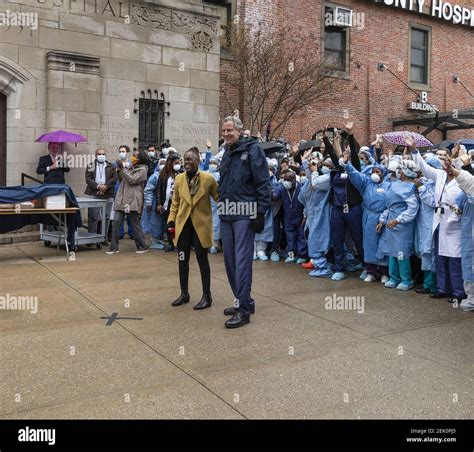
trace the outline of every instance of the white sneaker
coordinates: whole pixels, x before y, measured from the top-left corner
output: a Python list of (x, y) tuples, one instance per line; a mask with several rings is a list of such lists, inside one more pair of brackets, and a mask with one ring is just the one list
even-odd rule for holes
[(387, 275), (383, 275), (381, 278), (381, 283), (384, 284), (389, 280), (389, 277)]
[(106, 252), (105, 253), (105, 254), (110, 255), (116, 254), (119, 253), (119, 250), (110, 250)]
[(149, 252), (149, 249), (139, 249), (141, 250), (136, 250), (136, 254), (143, 254)]
[(367, 275), (363, 281), (369, 283), (374, 282), (376, 280), (375, 276), (371, 274), (367, 274)]
[(268, 259), (268, 257), (264, 251), (258, 251), (257, 254), (258, 259), (263, 261), (267, 261)]

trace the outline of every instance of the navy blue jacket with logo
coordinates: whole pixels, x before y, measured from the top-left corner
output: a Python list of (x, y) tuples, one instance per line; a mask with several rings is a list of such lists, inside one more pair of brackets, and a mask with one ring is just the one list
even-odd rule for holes
[[(220, 174), (220, 178), (218, 190), (219, 196), (219, 202), (223, 206), (228, 202), (245, 204), (250, 203), (256, 203), (256, 213), (264, 215), (271, 206), (271, 188), (268, 166), (264, 152), (258, 141), (252, 138), (241, 138), (236, 144), (226, 147), (219, 169)], [(221, 220), (228, 221), (232, 221), (242, 219), (249, 219), (250, 215), (241, 214), (229, 215), (224, 212), (220, 216)]]

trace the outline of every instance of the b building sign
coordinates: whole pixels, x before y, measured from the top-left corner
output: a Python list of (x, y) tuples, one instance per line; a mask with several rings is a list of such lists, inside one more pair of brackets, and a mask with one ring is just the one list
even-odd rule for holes
[(419, 95), (419, 98), (417, 102), (410, 102), (408, 105), (408, 110), (413, 111), (436, 112), (438, 111), (438, 108), (434, 105), (430, 104), (428, 101), (428, 93), (424, 91)]
[(432, 0), (431, 6), (428, 6), (426, 0), (375, 0), (376, 3), (381, 3), (385, 5), (410, 11), (421, 14), (425, 14), (457, 24), (474, 27), (474, 9), (467, 7), (455, 4), (442, 0)]

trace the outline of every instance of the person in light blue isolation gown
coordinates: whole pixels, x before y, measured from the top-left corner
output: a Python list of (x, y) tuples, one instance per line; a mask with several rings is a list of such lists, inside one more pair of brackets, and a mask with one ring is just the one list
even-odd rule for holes
[(379, 218), (386, 208), (386, 194), (390, 190), (391, 182), (385, 178), (385, 171), (382, 171), (378, 166), (372, 165), (370, 174), (365, 174), (359, 172), (349, 161), (345, 167), (349, 179), (359, 192), (363, 199), (363, 214), (362, 218), (363, 236), (364, 260), (366, 265), (365, 282), (374, 282), (378, 277), (384, 283), (388, 281), (387, 272), (388, 259), (384, 255), (380, 260), (377, 256), (377, 252), (381, 235), (376, 231), (376, 227), (379, 222)]
[(360, 162), (361, 168), (361, 173), (370, 177), (373, 168), (376, 164), (376, 162), (374, 158), (371, 154), (368, 147), (363, 145), (360, 149), (358, 154)]
[(330, 277), (333, 273), (325, 256), (329, 249), (330, 245), (330, 205), (329, 201), (330, 181), (330, 177), (329, 173), (333, 162), (329, 159), (324, 163), (318, 160), (312, 160), (312, 164), (308, 164), (306, 160), (302, 162), (306, 172), (309, 176), (302, 188), (298, 199), (304, 205), (306, 214), (305, 230), (307, 234), (308, 252), (313, 268), (309, 273), (310, 276), (319, 277)]
[(462, 276), (464, 284), (464, 289), (468, 297), (461, 301), (460, 306), (463, 310), (474, 311), (474, 238), (474, 196), (463, 193), (464, 194), (458, 196), (456, 203), (462, 211), (461, 223), (462, 225), (462, 233), (461, 237), (462, 247), (462, 254), (461, 258), (462, 262)]
[[(434, 212), (436, 207), (435, 191), (435, 182), (425, 177), (421, 177), (415, 181), (420, 202), (420, 206), (416, 221), (415, 238), (415, 251), (417, 255), (421, 260), (421, 269), (424, 273), (423, 282), (423, 287), (415, 290), (418, 293), (422, 294), (437, 293), (435, 266), (435, 257), (433, 251), (432, 229)], [(434, 167), (439, 164), (439, 169), (441, 169), (441, 161), (435, 156), (433, 156), (438, 162), (426, 158), (427, 163)]]
[(389, 279), (384, 285), (388, 288), (396, 288), (400, 290), (408, 290), (414, 287), (410, 263), (410, 258), (414, 251), (415, 220), (419, 207), (419, 201), (416, 195), (416, 187), (411, 181), (416, 178), (419, 170), (418, 166), (411, 160), (401, 162), (400, 169), (400, 178), (392, 181), (390, 188), (386, 193), (386, 209), (380, 216), (377, 231), (382, 231), (376, 258), (382, 259), (385, 255), (389, 257)]
[(165, 226), (163, 215), (158, 213), (156, 209), (157, 205), (156, 200), (156, 186), (158, 182), (159, 174), (159, 168), (157, 164), (157, 170), (152, 174), (148, 180), (144, 190), (144, 204), (141, 223), (144, 234), (151, 234), (152, 238), (152, 242), (149, 249), (155, 249), (160, 250), (164, 249), (164, 245), (162, 241)]
[[(253, 259), (265, 261), (270, 260), (266, 252), (268, 245), (272, 243), (274, 236), (273, 213), (273, 209), (269, 208), (265, 214), (265, 223), (263, 231), (255, 234), (254, 251), (254, 255)], [(275, 162), (271, 159), (267, 158), (268, 165), (270, 177), (270, 181), (272, 189), (278, 185), (278, 182), (275, 176), (276, 168)]]
[[(210, 196), (212, 213), (214, 244), (208, 251), (212, 254), (217, 254), (221, 250), (220, 243), (221, 236), (220, 227), (220, 221), (218, 213), (218, 208), (217, 204), (214, 199)], [(208, 171), (215, 179), (219, 184), (220, 174), (218, 170), (220, 161), (218, 157), (214, 156), (210, 157), (207, 157), (208, 161)]]

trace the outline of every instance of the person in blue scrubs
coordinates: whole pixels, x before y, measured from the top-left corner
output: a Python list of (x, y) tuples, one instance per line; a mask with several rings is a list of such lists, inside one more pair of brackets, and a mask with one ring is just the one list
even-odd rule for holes
[[(423, 272), (423, 286), (414, 290), (415, 292), (421, 294), (437, 293), (435, 256), (433, 252), (432, 227), (433, 223), (433, 218), (436, 206), (435, 191), (435, 183), (430, 179), (424, 177), (420, 177), (414, 180), (420, 201), (420, 206), (416, 221), (415, 238), (415, 251), (417, 255), (421, 260), (421, 269)], [(431, 166), (438, 169), (442, 169), (441, 161), (433, 154), (425, 155), (425, 161)]]
[(307, 246), (304, 234), (303, 220), (304, 218), (304, 206), (298, 199), (301, 188), (300, 184), (296, 180), (296, 174), (291, 170), (287, 170), (283, 173), (283, 182), (274, 188), (272, 192), (273, 193), (272, 200), (275, 201), (281, 200), (284, 214), (284, 228), (288, 244), (288, 258), (286, 258), (285, 263), (294, 263), (301, 264), (306, 262)]
[[(218, 213), (218, 207), (216, 201), (210, 196), (212, 212), (213, 230), (214, 245), (208, 250), (212, 254), (217, 254), (221, 250), (220, 243), (221, 236), (220, 227), (220, 221)], [(221, 177), (218, 170), (220, 162), (219, 158), (216, 156), (209, 156), (207, 152), (204, 162), (205, 163), (201, 163), (200, 169), (206, 166), (209, 167), (205, 171), (209, 172), (215, 179), (218, 184)]]
[(409, 290), (414, 287), (410, 262), (410, 258), (414, 251), (415, 220), (419, 207), (419, 201), (416, 194), (416, 188), (412, 181), (417, 177), (419, 169), (413, 161), (407, 160), (400, 164), (400, 178), (392, 181), (390, 188), (386, 193), (386, 210), (380, 215), (379, 222), (376, 227), (377, 232), (382, 232), (376, 257), (380, 259), (387, 255), (389, 259), (389, 280), (385, 283), (385, 287), (401, 290)]
[[(359, 192), (350, 181), (347, 174), (341, 165), (342, 155), (338, 154), (329, 140), (326, 135), (325, 130), (323, 130), (323, 141), (326, 149), (336, 169), (330, 172), (331, 185), (330, 186), (329, 201), (331, 204), (331, 219), (330, 223), (331, 235), (331, 243), (333, 248), (335, 261), (334, 272), (330, 279), (337, 281), (346, 278), (344, 258), (346, 235), (348, 230), (358, 254), (358, 257), (362, 262), (364, 257), (362, 230), (362, 198)], [(360, 171), (360, 164), (358, 156), (358, 151), (359, 147), (352, 133), (353, 123), (348, 122), (345, 126), (347, 132), (351, 158), (354, 167)]]
[(387, 191), (390, 189), (391, 182), (385, 179), (385, 172), (376, 166), (372, 165), (370, 175), (366, 175), (354, 168), (351, 162), (347, 162), (345, 169), (351, 182), (361, 194), (363, 199), (363, 218), (362, 216), (363, 235), (364, 261), (366, 265), (366, 275), (363, 282), (375, 282), (379, 277), (382, 283), (386, 283), (388, 279), (387, 275), (389, 271), (387, 270), (388, 260), (385, 256), (381, 259), (377, 258), (377, 253), (380, 237), (380, 233), (376, 232), (376, 227), (379, 221), (379, 218), (386, 208), (385, 200)]
[(313, 269), (309, 272), (309, 276), (320, 277), (328, 277), (332, 276), (332, 271), (326, 258), (326, 254), (330, 246), (330, 206), (329, 201), (330, 179), (329, 173), (332, 167), (332, 163), (330, 159), (323, 163), (322, 161), (312, 159), (308, 165), (307, 159), (303, 161), (303, 165), (306, 169), (306, 174), (309, 174), (308, 179), (302, 187), (298, 199), (304, 206), (306, 214), (305, 230), (307, 231), (307, 236), (308, 254), (310, 258)]

